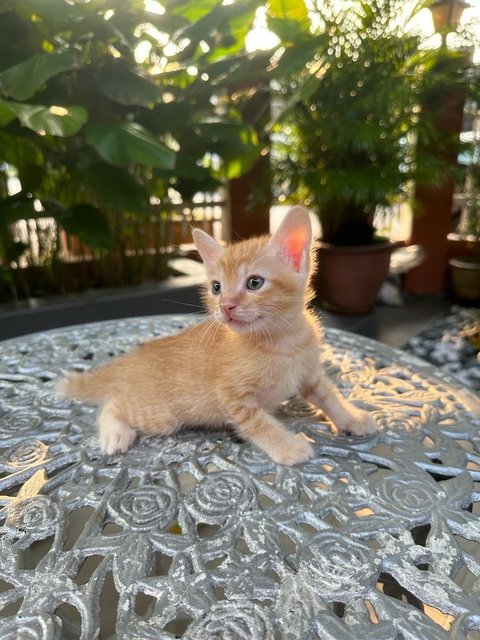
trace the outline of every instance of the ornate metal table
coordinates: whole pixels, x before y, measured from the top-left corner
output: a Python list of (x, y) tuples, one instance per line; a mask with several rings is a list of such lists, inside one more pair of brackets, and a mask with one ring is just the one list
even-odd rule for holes
[(55, 397), (52, 391), (55, 379), (69, 368), (85, 369), (154, 336), (171, 334), (192, 321), (190, 317), (167, 316), (108, 322), (63, 329), (0, 343), (0, 616), (1, 640), (81, 638), (220, 640), (351, 640), (431, 640), (480, 638), (480, 405), (451, 378), (438, 379), (428, 365), (409, 355), (334, 329), (326, 332), (324, 361), (346, 395), (374, 413), (381, 431), (364, 439), (333, 434), (322, 417), (294, 400), (285, 405), (283, 418), (315, 442), (316, 458), (295, 468), (279, 467), (231, 433), (186, 432), (164, 439), (142, 439), (125, 456), (103, 456), (97, 447), (94, 408)]

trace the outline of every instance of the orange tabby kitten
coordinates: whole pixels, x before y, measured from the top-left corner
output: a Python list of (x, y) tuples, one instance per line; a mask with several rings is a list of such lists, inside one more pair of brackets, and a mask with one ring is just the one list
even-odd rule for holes
[(319, 362), (318, 329), (316, 318), (305, 308), (311, 296), (307, 286), (310, 273), (311, 226), (308, 214), (302, 207), (295, 207), (289, 211), (274, 236), (249, 239), (225, 248), (203, 231), (194, 230), (194, 241), (206, 267), (208, 280), (204, 295), (212, 317), (176, 335), (153, 340), (103, 366), (86, 373), (72, 373), (59, 384), (59, 392), (102, 406), (98, 418), (101, 449), (108, 454), (127, 451), (138, 433), (168, 435), (187, 425), (220, 426), (232, 421), (240, 435), (264, 451), (275, 463), (291, 465), (308, 460), (313, 454), (312, 447), (301, 434), (295, 435), (270, 414), (286, 399), (297, 393), (319, 407), (330, 417), (340, 431), (347, 431), (360, 435), (374, 431), (376, 427), (371, 416), (348, 403), (326, 377)]

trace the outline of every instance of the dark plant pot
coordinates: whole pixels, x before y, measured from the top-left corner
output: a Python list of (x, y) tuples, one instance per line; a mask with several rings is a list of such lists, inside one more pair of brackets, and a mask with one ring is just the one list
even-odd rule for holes
[(480, 306), (480, 258), (474, 257), (458, 257), (449, 259), (452, 293), (456, 301), (466, 304)]
[(318, 267), (312, 283), (316, 293), (316, 302), (328, 310), (345, 315), (366, 314), (374, 307), (379, 289), (388, 276), (391, 252), (400, 245), (394, 243), (381, 241), (373, 244), (353, 247), (337, 246), (325, 243), (319, 243), (317, 250)]

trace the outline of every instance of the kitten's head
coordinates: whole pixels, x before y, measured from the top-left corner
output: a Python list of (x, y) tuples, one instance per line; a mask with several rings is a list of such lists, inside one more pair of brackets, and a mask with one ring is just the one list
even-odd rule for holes
[(286, 215), (279, 228), (272, 237), (253, 238), (224, 247), (203, 231), (196, 229), (193, 233), (194, 241), (207, 270), (208, 281), (205, 291), (205, 300), (214, 318), (239, 333), (257, 332), (270, 334), (284, 331), (291, 324), (291, 320), (302, 311), (307, 295), (307, 283), (310, 272), (310, 253), (312, 237), (311, 223), (307, 211), (301, 207), (293, 207)]

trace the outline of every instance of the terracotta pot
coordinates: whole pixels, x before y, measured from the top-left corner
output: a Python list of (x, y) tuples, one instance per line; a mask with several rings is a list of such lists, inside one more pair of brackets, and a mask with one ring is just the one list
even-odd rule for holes
[(391, 252), (400, 245), (387, 241), (382, 241), (369, 245), (349, 247), (320, 243), (317, 250), (318, 268), (313, 280), (313, 285), (316, 292), (316, 302), (325, 308), (340, 314), (349, 315), (363, 314), (367, 313), (374, 307), (379, 289), (388, 276)]
[(450, 268), (452, 293), (455, 299), (462, 303), (476, 306), (480, 304), (480, 259), (475, 257), (464, 257), (451, 258), (449, 261)]

